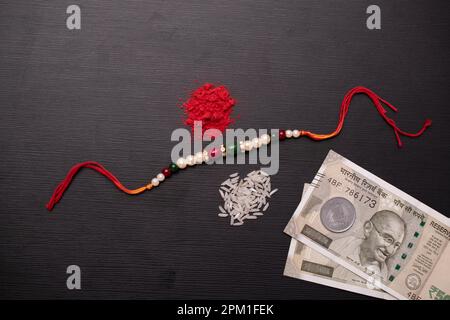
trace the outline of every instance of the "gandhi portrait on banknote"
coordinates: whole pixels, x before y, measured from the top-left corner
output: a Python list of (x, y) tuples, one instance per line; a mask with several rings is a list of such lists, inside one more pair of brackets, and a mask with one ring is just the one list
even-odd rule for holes
[[(336, 252), (341, 252), (342, 255), (356, 264), (365, 267), (378, 277), (386, 280), (388, 273), (386, 261), (394, 255), (402, 244), (406, 233), (406, 224), (402, 218), (394, 212), (387, 210), (382, 210), (373, 214), (372, 217), (363, 224), (363, 232), (362, 237), (349, 236), (333, 241), (330, 248)], [(333, 276), (339, 276), (339, 273), (346, 273), (349, 271), (339, 265), (334, 271)]]

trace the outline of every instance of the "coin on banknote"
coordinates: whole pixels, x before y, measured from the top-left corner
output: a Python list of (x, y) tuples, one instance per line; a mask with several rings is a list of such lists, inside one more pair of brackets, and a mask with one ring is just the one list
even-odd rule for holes
[(352, 203), (348, 200), (342, 197), (334, 197), (325, 202), (320, 211), (320, 218), (322, 223), (329, 231), (337, 233), (344, 232), (351, 228), (356, 218), (356, 212), (355, 208)]

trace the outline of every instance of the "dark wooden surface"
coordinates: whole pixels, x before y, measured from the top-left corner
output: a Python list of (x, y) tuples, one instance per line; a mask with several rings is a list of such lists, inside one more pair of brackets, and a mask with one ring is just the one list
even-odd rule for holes
[[(365, 24), (368, 1), (97, 1), (75, 0), (71, 1), (0, 1), (0, 298), (253, 298), (257, 299), (360, 298), (364, 297), (282, 276), (290, 239), (282, 232), (299, 201), (303, 183), (310, 181), (330, 148), (448, 216), (449, 201), (449, 79), (449, 1), (376, 1), (382, 10), (382, 31), (368, 31)], [(169, 137), (173, 129), (182, 127), (180, 101), (202, 82), (225, 84), (238, 101), (235, 114), (240, 116), (234, 128), (281, 128), (298, 127), (325, 133), (334, 129), (341, 100), (346, 91), (356, 85), (368, 86), (401, 110), (394, 118), (402, 129), (416, 131), (426, 117), (433, 118), (433, 127), (419, 140), (404, 139), (404, 149), (397, 149), (392, 132), (365, 96), (355, 97), (343, 133), (333, 140), (317, 143), (305, 139), (281, 145), (280, 172), (272, 178), (273, 185), (279, 189), (266, 216), (236, 229), (217, 217), (220, 183), (236, 170), (244, 174), (258, 166), (200, 166), (184, 172), (153, 191), (133, 198), (117, 191), (106, 179), (88, 170), (81, 172), (60, 204), (50, 214), (44, 207), (54, 188), (74, 163), (92, 159), (103, 163), (128, 186), (140, 186), (168, 163), (172, 144)], [(66, 9), (69, 4), (79, 4), (82, 11), (82, 30), (70, 31), (65, 27)], [(82, 268), (82, 291), (66, 290), (66, 266), (75, 264)]]

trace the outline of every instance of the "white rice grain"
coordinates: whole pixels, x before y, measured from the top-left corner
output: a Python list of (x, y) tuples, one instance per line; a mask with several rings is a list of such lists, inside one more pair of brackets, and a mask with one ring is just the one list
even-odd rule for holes
[(219, 192), (224, 202), (224, 206), (219, 206), (220, 213), (218, 215), (221, 217), (230, 217), (230, 225), (237, 226), (242, 225), (246, 219), (254, 220), (263, 215), (263, 212), (267, 210), (269, 206), (268, 199), (279, 189), (271, 190), (270, 176), (266, 173), (260, 170), (250, 172), (245, 178), (241, 179), (238, 173), (232, 174), (220, 185)]

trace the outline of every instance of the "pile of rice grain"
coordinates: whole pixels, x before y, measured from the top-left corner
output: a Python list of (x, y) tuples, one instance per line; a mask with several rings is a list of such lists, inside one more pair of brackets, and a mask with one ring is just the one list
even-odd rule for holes
[(244, 179), (240, 179), (238, 173), (231, 174), (229, 178), (222, 183), (219, 190), (220, 194), (224, 201), (224, 206), (219, 206), (219, 217), (230, 217), (230, 225), (239, 226), (243, 224), (245, 219), (257, 219), (258, 216), (262, 216), (269, 206), (267, 199), (271, 197), (278, 189), (271, 190), (270, 176), (262, 170), (257, 170), (249, 173)]

